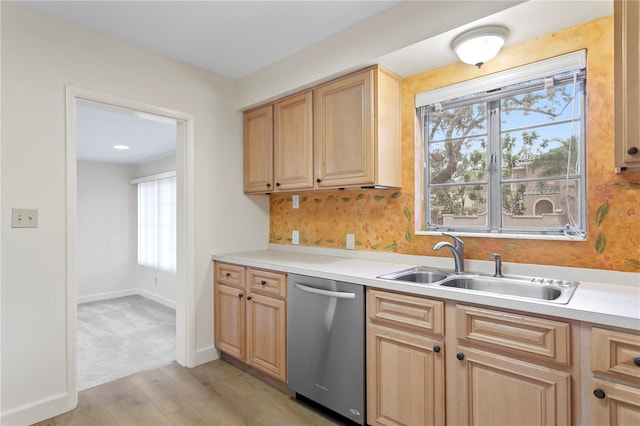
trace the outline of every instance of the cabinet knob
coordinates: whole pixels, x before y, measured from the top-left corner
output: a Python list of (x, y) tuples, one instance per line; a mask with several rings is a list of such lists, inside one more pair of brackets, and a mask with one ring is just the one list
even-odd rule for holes
[(596, 388), (593, 392), (596, 398), (601, 399), (605, 398), (606, 394), (605, 393), (602, 389), (598, 388)]
[(267, 282), (264, 280), (262, 280), (260, 284), (264, 286), (264, 284), (265, 286)]
[(629, 149), (628, 147), (627, 153), (630, 155), (636, 155), (639, 151), (637, 147), (630, 147)]
[(275, 186), (278, 187), (280, 187), (282, 185), (278, 182), (276, 182)]
[(231, 275), (231, 274), (227, 272), (226, 274), (225, 272), (225, 277), (229, 278)]
[(460, 352), (461, 353), (457, 353), (456, 356), (457, 359), (462, 361), (463, 359), (464, 361), (465, 356), (464, 354)]
[(633, 361), (635, 365), (636, 366), (640, 367), (640, 357), (635, 357)]
[(270, 188), (271, 186), (270, 182), (269, 184), (268, 182), (266, 185), (267, 188)]
[(435, 353), (439, 353), (441, 351), (441, 347), (437, 345), (436, 344), (433, 348), (433, 350)]
[(242, 292), (241, 294), (240, 292), (238, 295), (239, 298), (242, 298), (243, 296)]
[(318, 177), (316, 180), (317, 183), (320, 183), (321, 181), (320, 177), (319, 179)]
[(253, 297), (249, 296), (247, 297), (247, 301), (249, 301), (253, 299), (251, 298)]

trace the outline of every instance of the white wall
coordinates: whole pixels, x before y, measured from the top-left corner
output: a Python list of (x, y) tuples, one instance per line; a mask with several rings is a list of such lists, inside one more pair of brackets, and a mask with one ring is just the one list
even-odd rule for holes
[(137, 173), (137, 166), (87, 161), (77, 161), (77, 212), (76, 245), (76, 277), (78, 302), (94, 300), (101, 298), (116, 297), (126, 291), (137, 287), (137, 187), (129, 182)]
[[(263, 196), (245, 197), (242, 188), (242, 114), (235, 109), (235, 84), (229, 80), (167, 58), (23, 9), (11, 3), (1, 2), (1, 175), (1, 332), (1, 407), (3, 424), (33, 423), (72, 408), (67, 379), (67, 296), (65, 129), (65, 84), (71, 86), (193, 114), (195, 118), (195, 298), (195, 346), (200, 360), (213, 354), (212, 272), (210, 255), (219, 252), (266, 248), (268, 239), (268, 198)], [(10, 211), (12, 207), (39, 208), (38, 229), (10, 229)]]

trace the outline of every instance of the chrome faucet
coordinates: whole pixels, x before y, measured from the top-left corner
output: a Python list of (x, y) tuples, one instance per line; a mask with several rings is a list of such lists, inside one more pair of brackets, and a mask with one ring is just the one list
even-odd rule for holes
[(460, 239), (450, 234), (443, 233), (442, 235), (451, 237), (454, 241), (454, 244), (444, 241), (438, 242), (432, 249), (438, 251), (442, 248), (445, 247), (449, 248), (452, 252), (454, 257), (455, 267), (455, 272), (460, 273), (464, 272), (464, 242)]
[(494, 277), (502, 277), (502, 265), (501, 256), (497, 253), (493, 253), (489, 256), (491, 256), (491, 258), (495, 260), (495, 270)]

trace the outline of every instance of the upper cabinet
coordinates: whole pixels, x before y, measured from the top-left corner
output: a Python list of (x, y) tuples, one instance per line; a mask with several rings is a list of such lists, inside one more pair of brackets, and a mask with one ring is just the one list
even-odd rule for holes
[(273, 109), (272, 105), (267, 105), (244, 113), (244, 191), (247, 193), (262, 193), (271, 191), (273, 187)]
[(640, 171), (640, 26), (640, 2), (628, 0), (615, 0), (614, 6), (615, 84), (615, 166), (617, 172), (632, 171)]
[(319, 189), (355, 187), (401, 187), (401, 138), (400, 79), (380, 67), (375, 66), (327, 83), (310, 90), (246, 112), (244, 123), (244, 165), (245, 193), (267, 193)]
[(309, 189), (313, 187), (313, 158), (312, 135), (312, 92), (308, 91), (274, 103), (274, 175), (276, 190), (292, 190)]
[(356, 186), (376, 186), (401, 187), (401, 164), (400, 79), (379, 67), (374, 67), (323, 85), (314, 90), (314, 134), (316, 183), (319, 188), (330, 188)]

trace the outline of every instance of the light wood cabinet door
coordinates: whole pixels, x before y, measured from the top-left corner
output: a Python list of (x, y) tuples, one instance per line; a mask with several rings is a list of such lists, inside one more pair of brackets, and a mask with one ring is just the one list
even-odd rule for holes
[(491, 353), (459, 346), (455, 357), (450, 357), (452, 363), (457, 363), (459, 409), (457, 413), (459, 417), (450, 424), (469, 425), (571, 425), (571, 378), (570, 374), (512, 358), (504, 357)]
[(247, 299), (247, 361), (251, 366), (281, 380), (286, 382), (286, 304), (284, 300), (264, 296), (259, 294), (249, 293)]
[(615, 62), (615, 147), (616, 171), (640, 171), (640, 13), (640, 2), (636, 0), (614, 0), (614, 40)]
[(245, 339), (245, 290), (217, 283), (214, 287), (215, 289), (214, 297), (215, 301), (215, 347), (230, 355), (242, 360), (246, 360)]
[(376, 66), (333, 81), (318, 87), (313, 91), (314, 155), (316, 184), (316, 188), (369, 187), (402, 187), (401, 104), (400, 79), (382, 68)]
[(276, 191), (313, 188), (313, 173), (312, 92), (308, 91), (274, 103), (274, 178)]
[(444, 347), (442, 342), (416, 334), (390, 328), (370, 325), (368, 329), (367, 344), (367, 397), (368, 423), (372, 425), (444, 425), (445, 418)]
[(596, 379), (592, 379), (592, 385), (593, 391), (591, 405), (591, 419), (593, 425), (604, 426), (603, 425), (614, 426), (640, 425), (640, 389), (620, 384), (615, 384), (607, 381)]
[(273, 109), (272, 105), (267, 105), (244, 113), (244, 189), (245, 193), (265, 193), (273, 191)]
[(375, 176), (374, 163), (374, 105), (373, 70), (368, 70), (329, 83), (314, 90), (314, 134), (317, 184), (320, 188), (373, 184)]

